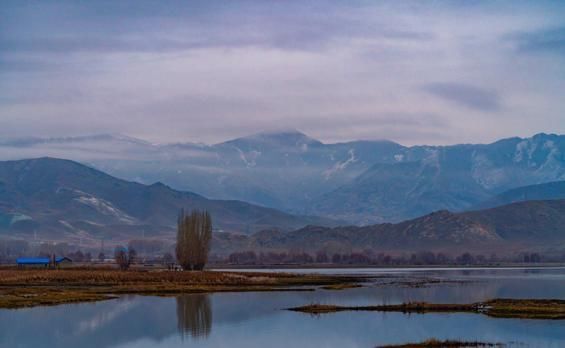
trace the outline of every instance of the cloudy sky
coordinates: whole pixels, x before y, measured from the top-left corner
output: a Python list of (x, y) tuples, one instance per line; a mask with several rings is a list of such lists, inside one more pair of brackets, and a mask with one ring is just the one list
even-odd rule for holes
[(390, 139), (405, 144), (447, 144), (465, 142), (487, 142), (503, 137), (532, 135), (539, 132), (565, 133), (565, 1), (267, 1), (39, 1), (3, 1), (0, 5), (0, 137), (81, 135), (101, 133), (121, 133), (157, 142), (186, 141), (212, 143), (264, 130), (292, 127), (327, 142), (361, 139)]

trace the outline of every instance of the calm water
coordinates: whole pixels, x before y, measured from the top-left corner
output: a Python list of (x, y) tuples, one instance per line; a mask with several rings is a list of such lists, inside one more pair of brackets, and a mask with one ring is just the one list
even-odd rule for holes
[[(111, 301), (16, 310), (0, 310), (0, 347), (249, 347), (372, 347), (376, 345), (420, 341), (430, 338), (474, 340), (509, 343), (519, 346), (548, 347), (565, 347), (565, 321), (495, 319), (476, 314), (415, 314), (364, 312), (348, 312), (317, 316), (281, 310), (288, 307), (314, 303), (365, 305), (411, 301), (450, 302), (466, 303), (500, 297), (529, 298), (554, 298), (565, 299), (565, 269), (548, 269), (400, 270), (385, 270), (350, 269), (322, 271), (328, 273), (346, 273), (373, 274), (380, 276), (374, 282), (363, 288), (340, 291), (240, 293), (186, 295), (173, 298), (127, 296)], [(383, 285), (392, 282), (411, 282), (429, 278), (445, 281), (418, 288), (395, 284)]]

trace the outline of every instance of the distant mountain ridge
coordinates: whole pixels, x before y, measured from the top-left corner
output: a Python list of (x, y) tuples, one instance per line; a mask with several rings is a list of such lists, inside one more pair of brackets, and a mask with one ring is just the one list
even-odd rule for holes
[[(386, 223), (363, 226), (346, 226), (333, 220), (307, 216), (297, 216), (239, 201), (211, 200), (194, 193), (176, 191), (161, 183), (146, 185), (118, 179), (97, 170), (72, 161), (49, 158), (0, 162), (0, 237), (32, 238), (38, 232), (42, 240), (55, 240), (76, 243), (96, 243), (103, 239), (116, 241), (156, 236), (173, 241), (176, 217), (180, 208), (208, 209), (212, 214), (217, 230), (214, 236), (213, 248), (216, 253), (226, 253), (236, 250), (274, 250), (278, 251), (357, 250), (371, 249), (375, 251), (400, 252), (415, 250), (432, 250), (446, 252), (471, 251), (509, 253), (518, 250), (565, 250), (565, 199), (531, 200), (503, 205), (493, 208), (456, 213), (442, 210), (394, 224)], [(533, 188), (529, 187), (519, 189), (538, 193), (555, 192), (553, 186), (561, 187), (561, 183), (550, 183)]]
[(370, 250), (374, 252), (397, 253), (421, 251), (439, 251), (451, 254), (466, 252), (509, 254), (522, 250), (552, 250), (561, 253), (565, 250), (565, 200), (552, 200), (548, 201), (531, 201), (515, 203), (491, 209), (460, 213), (454, 213), (442, 210), (414, 219), (394, 224), (386, 223), (359, 227), (349, 226), (329, 228), (316, 226), (308, 226), (291, 232), (263, 231), (247, 236), (234, 237), (223, 234), (217, 235), (214, 242), (214, 249), (220, 253), (249, 250), (262, 251), (279, 251), (298, 250), (313, 253), (320, 251), (331, 253)]
[(393, 222), (415, 217), (439, 209), (447, 209), (455, 211), (466, 210), (506, 190), (535, 183), (542, 183), (565, 179), (565, 136), (539, 134), (529, 139), (513, 138), (506, 139), (487, 145), (459, 145), (438, 147), (417, 146), (404, 149), (402, 160), (392, 163), (377, 163), (350, 182), (324, 195), (315, 202), (309, 212), (320, 215), (331, 215), (351, 221), (359, 221), (366, 224), (389, 221)]
[(474, 209), (482, 209), (499, 206), (512, 203), (531, 200), (552, 200), (565, 199), (565, 181), (557, 181), (541, 184), (524, 186), (509, 190), (499, 194), (492, 198), (484, 202), (479, 203)]
[(125, 136), (115, 135), (20, 140), (0, 139), (0, 158), (13, 159), (48, 155), (76, 160), (120, 178), (147, 184), (159, 181), (179, 190), (195, 192), (211, 198), (240, 200), (293, 213), (334, 217), (356, 224), (400, 221), (443, 209), (458, 211), (469, 209), (505, 191), (521, 186), (565, 180), (565, 136), (541, 133), (529, 138), (508, 138), (489, 144), (469, 144), (445, 146), (404, 146), (388, 141), (356, 141), (332, 144), (325, 144), (295, 130), (277, 132), (265, 132), (212, 145), (190, 143), (154, 144)]
[(389, 141), (364, 141), (336, 144), (324, 144), (296, 130), (286, 130), (281, 132), (265, 132), (212, 145), (189, 143), (155, 144), (120, 135), (101, 135), (44, 139), (36, 138), (0, 140), (0, 159), (21, 159), (47, 156), (75, 160), (89, 165), (119, 178), (147, 184), (160, 181), (176, 189), (196, 192), (207, 197), (222, 199), (235, 199), (296, 213), (304, 213), (308, 204), (318, 196), (349, 181), (370, 167), (373, 163), (381, 161), (394, 161), (393, 153), (402, 146)]
[(176, 226), (176, 216), (181, 208), (192, 209), (209, 209), (214, 219), (214, 226), (227, 232), (248, 233), (274, 227), (291, 230), (308, 224), (316, 223), (335, 225), (335, 221), (322, 218), (292, 215), (269, 208), (262, 207), (239, 201), (211, 200), (194, 193), (176, 191), (161, 183), (146, 185), (118, 179), (97, 170), (72, 161), (49, 158), (0, 162), (0, 234), (28, 236), (32, 233), (39, 233), (44, 237), (56, 239), (115, 239), (167, 234), (171, 237)]

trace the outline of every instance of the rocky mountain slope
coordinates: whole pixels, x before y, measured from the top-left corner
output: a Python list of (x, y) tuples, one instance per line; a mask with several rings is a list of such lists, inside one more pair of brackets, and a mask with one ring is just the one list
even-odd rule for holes
[(487, 145), (462, 145), (439, 147), (414, 147), (403, 149), (401, 158), (396, 163), (378, 163), (350, 182), (318, 199), (309, 212), (322, 215), (332, 215), (350, 221), (358, 221), (362, 223), (371, 223), (389, 221), (395, 222), (425, 214), (438, 209), (446, 209), (457, 211), (468, 209), (502, 192), (515, 187), (565, 179), (565, 136), (539, 134), (529, 139), (514, 138), (506, 139)]
[(557, 248), (565, 249), (565, 200), (521, 202), (490, 209), (460, 213), (454, 213), (442, 210), (414, 219), (394, 224), (386, 223), (359, 227), (353, 226), (331, 228), (315, 226), (309, 226), (290, 232), (283, 232), (272, 230), (262, 231), (249, 236), (217, 235), (214, 244), (214, 249), (221, 254), (236, 250), (275, 251), (304, 251), (312, 253), (323, 250), (329, 253), (359, 251), (370, 249), (376, 252), (400, 252), (424, 250), (433, 251), (440, 251), (451, 254), (469, 251), (504, 254), (519, 250), (546, 250)]
[(499, 206), (516, 202), (531, 200), (542, 200), (565, 199), (565, 181), (558, 181), (541, 184), (524, 186), (503, 192), (488, 200), (479, 204), (473, 208), (482, 209)]
[(300, 214), (321, 215), (348, 220), (351, 224), (368, 224), (382, 222), (396, 222), (442, 209), (457, 211), (468, 209), (507, 190), (522, 186), (565, 180), (565, 135), (539, 134), (529, 138), (508, 138), (490, 144), (441, 146), (417, 146), (407, 147), (388, 141), (357, 141), (333, 144), (325, 144), (297, 131), (286, 131), (256, 134), (213, 145), (188, 143), (174, 144), (155, 144), (119, 135), (107, 135), (46, 139), (0, 139), (0, 158), (9, 159), (49, 156), (74, 159), (120, 178), (147, 184), (159, 181), (179, 190), (185, 190), (220, 199), (236, 199)]
[(328, 219), (293, 215), (239, 201), (211, 200), (194, 193), (176, 191), (163, 184), (144, 185), (115, 178), (102, 172), (72, 161), (49, 158), (38, 159), (0, 162), (0, 234), (27, 236), (39, 233), (42, 238), (63, 239), (115, 239), (167, 234), (172, 235), (176, 225), (176, 216), (181, 208), (191, 209), (196, 208), (209, 210), (214, 218), (214, 227), (227, 232), (250, 233), (267, 228), (275, 227), (289, 230), (299, 228), (308, 224), (336, 224)]
[(155, 182), (163, 182), (176, 189), (196, 192), (207, 197), (223, 199), (235, 199), (292, 212), (304, 212), (306, 207), (314, 198), (351, 180), (377, 162), (391, 162), (395, 160), (393, 156), (403, 146), (387, 141), (362, 141), (339, 144), (324, 144), (295, 130), (287, 130), (278, 132), (265, 132), (213, 145), (188, 143), (168, 144), (153, 144), (137, 139), (121, 135), (103, 135), (61, 138), (0, 139), (0, 159), (21, 159), (46, 156), (71, 159), (88, 165), (120, 178), (147, 184)]

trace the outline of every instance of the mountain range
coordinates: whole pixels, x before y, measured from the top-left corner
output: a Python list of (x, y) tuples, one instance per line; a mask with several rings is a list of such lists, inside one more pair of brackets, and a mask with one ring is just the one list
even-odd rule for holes
[(506, 253), (512, 250), (560, 250), (564, 249), (565, 203), (564, 182), (554, 182), (513, 189), (484, 202), (482, 209), (460, 212), (442, 210), (397, 223), (384, 223), (361, 226), (348, 225), (346, 222), (311, 216), (294, 215), (273, 209), (234, 200), (213, 200), (194, 193), (175, 190), (161, 183), (146, 185), (119, 179), (74, 161), (50, 158), (39, 158), (30, 160), (0, 161), (0, 237), (27, 239), (39, 236), (39, 240), (53, 240), (93, 246), (101, 240), (107, 240), (111, 243), (146, 237), (158, 237), (172, 242), (174, 238), (176, 218), (180, 209), (207, 209), (213, 215), (215, 230), (213, 244), (214, 252), (218, 254), (246, 250), (284, 251), (291, 250), (314, 252), (320, 250), (339, 251), (372, 249), (376, 251), (439, 250), (447, 252), (481, 250), (489, 250)]
[(458, 213), (442, 210), (417, 218), (395, 224), (387, 223), (364, 226), (350, 226), (332, 227), (309, 226), (290, 232), (271, 230), (262, 231), (248, 236), (235, 236), (224, 234), (217, 234), (214, 241), (215, 251), (221, 254), (237, 251), (252, 250), (266, 252), (272, 251), (277, 252), (292, 250), (313, 253), (324, 251), (328, 254), (367, 250), (394, 254), (410, 251), (431, 251), (454, 255), (464, 252), (475, 252), (487, 256), (491, 254), (506, 255), (522, 251), (541, 251), (561, 256), (565, 247), (565, 199), (560, 200), (528, 201), (514, 203), (490, 209)]
[(528, 138), (507, 138), (488, 144), (466, 144), (446, 146), (405, 146), (389, 141), (353, 141), (328, 145), (295, 130), (278, 132), (265, 132), (212, 145), (190, 143), (156, 144), (121, 135), (100, 135), (79, 137), (8, 139), (0, 139), (0, 159), (18, 159), (42, 156), (48, 156), (72, 159), (122, 179), (147, 184), (162, 182), (176, 190), (193, 192), (215, 199), (240, 200), (294, 214), (324, 216), (357, 225), (402, 221), (440, 210), (461, 211), (475, 208), (508, 190), (524, 186), (565, 180), (565, 136), (541, 133)]
[(482, 209), (494, 207), (517, 202), (533, 200), (554, 200), (565, 199), (565, 181), (557, 181), (541, 184), (524, 186), (509, 190), (497, 195), (490, 199), (481, 203), (474, 207), (474, 209)]
[(172, 238), (176, 225), (176, 217), (181, 208), (190, 209), (208, 209), (214, 218), (214, 225), (218, 231), (245, 233), (251, 233), (270, 228), (292, 230), (309, 224), (336, 225), (336, 221), (323, 218), (293, 215), (272, 209), (234, 200), (211, 200), (194, 193), (177, 191), (161, 183), (147, 185), (118, 179), (97, 170), (73, 161), (49, 158), (0, 162), (0, 233), (12, 237), (28, 238), (34, 234), (40, 233), (41, 239), (76, 241), (80, 239), (84, 242), (105, 239), (117, 240), (162, 235)]

